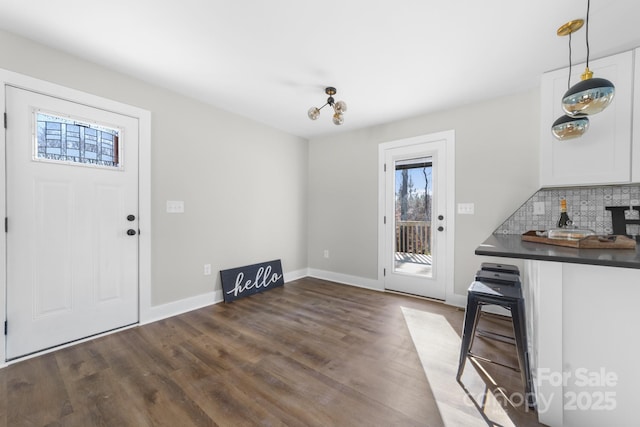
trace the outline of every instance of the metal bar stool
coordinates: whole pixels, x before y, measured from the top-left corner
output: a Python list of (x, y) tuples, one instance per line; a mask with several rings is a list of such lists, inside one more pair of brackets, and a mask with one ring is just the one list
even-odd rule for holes
[(483, 262), (485, 263), (481, 263), (481, 267), (480, 271), (489, 271), (503, 273), (511, 274), (519, 276), (520, 274), (518, 267), (514, 265), (493, 263)]
[[(496, 264), (482, 263), (484, 268), (477, 272), (476, 277), (468, 289), (468, 294), (457, 377), (459, 382), (463, 372), (467, 357), (476, 357), (471, 351), (482, 306), (487, 305), (495, 305), (500, 306), (511, 311), (511, 317), (514, 333), (514, 338), (509, 340), (503, 339), (510, 337), (497, 338), (501, 340), (515, 344), (521, 375), (525, 390), (526, 400), (529, 407), (534, 407), (533, 384), (529, 364), (526, 330), (524, 301), (519, 274), (512, 274), (517, 271), (517, 267), (508, 265), (500, 271), (496, 271)], [(496, 338), (495, 334), (486, 333), (482, 335), (492, 338)], [(483, 359), (493, 363), (491, 360)]]
[[(517, 267), (512, 265), (488, 263), (481, 263), (481, 269), (477, 272), (474, 280), (481, 282), (488, 282), (521, 288), (521, 284), (519, 275), (519, 271)], [(515, 346), (515, 339), (513, 336), (509, 336), (481, 329), (477, 329), (474, 335), (501, 341)], [(478, 317), (482, 314), (481, 308)]]

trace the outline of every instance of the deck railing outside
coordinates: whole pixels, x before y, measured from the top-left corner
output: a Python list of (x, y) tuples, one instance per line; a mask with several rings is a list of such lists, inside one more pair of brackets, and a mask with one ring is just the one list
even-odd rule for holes
[(431, 226), (429, 222), (423, 221), (396, 221), (396, 252), (400, 252), (420, 254), (431, 254)]

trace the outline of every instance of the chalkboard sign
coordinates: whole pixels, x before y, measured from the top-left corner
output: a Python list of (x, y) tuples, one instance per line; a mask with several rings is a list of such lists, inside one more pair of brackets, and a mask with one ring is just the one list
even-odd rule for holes
[(230, 302), (242, 297), (261, 292), (275, 287), (284, 285), (283, 273), (282, 271), (281, 260), (275, 260), (273, 261), (220, 271), (224, 300), (226, 302)]

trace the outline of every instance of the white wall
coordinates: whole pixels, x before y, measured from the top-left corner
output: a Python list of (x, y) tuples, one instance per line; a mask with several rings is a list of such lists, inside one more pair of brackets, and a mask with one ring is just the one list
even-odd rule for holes
[[(455, 225), (455, 294), (465, 295), (469, 282), (479, 263), (489, 259), (474, 255), (475, 248), (538, 189), (539, 101), (538, 89), (523, 93), (366, 129), (333, 136), (314, 138), (309, 141), (309, 267), (313, 270), (333, 273), (361, 284), (382, 288), (377, 276), (377, 250), (378, 144), (407, 137), (455, 129), (456, 159), (456, 203), (475, 202), (475, 215), (457, 215)], [(322, 252), (329, 249), (330, 257), (325, 259)]]
[[(453, 129), (456, 133), (456, 202), (475, 202), (476, 215), (456, 217), (455, 292), (464, 296), (469, 279), (482, 259), (473, 254), (474, 248), (537, 189), (538, 169), (539, 96), (537, 90), (375, 127), (307, 141), (154, 86), (5, 32), (0, 32), (0, 67), (150, 110), (152, 114), (152, 207), (153, 215), (152, 304), (159, 305), (208, 293), (220, 287), (218, 270), (280, 257), (286, 272), (301, 272), (308, 267), (380, 286), (377, 276), (377, 147), (379, 143), (429, 133)], [(185, 215), (169, 215), (164, 212), (165, 200), (185, 200)], [(214, 276), (202, 276), (203, 263), (211, 263)], [(328, 259), (323, 258), (323, 249), (331, 251)]]
[[(150, 110), (152, 115), (152, 305), (160, 305), (203, 295), (211, 296), (214, 290), (220, 290), (219, 270), (273, 259), (281, 258), (285, 272), (303, 271), (307, 266), (307, 170), (308, 144), (305, 140), (118, 73), (5, 32), (0, 32), (0, 68), (16, 72)], [(166, 214), (165, 209), (166, 200), (184, 200), (185, 215)], [(204, 263), (212, 264), (213, 276), (203, 276)]]

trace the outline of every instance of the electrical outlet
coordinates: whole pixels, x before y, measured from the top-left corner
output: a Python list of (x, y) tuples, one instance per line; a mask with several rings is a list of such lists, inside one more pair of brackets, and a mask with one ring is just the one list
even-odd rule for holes
[(545, 203), (543, 202), (534, 202), (533, 205), (533, 214), (536, 215), (544, 215), (545, 213)]
[(329, 250), (325, 249), (324, 252), (324, 258), (329, 258)]
[(204, 275), (209, 276), (207, 275), (211, 275), (211, 264), (205, 264), (204, 267)]

